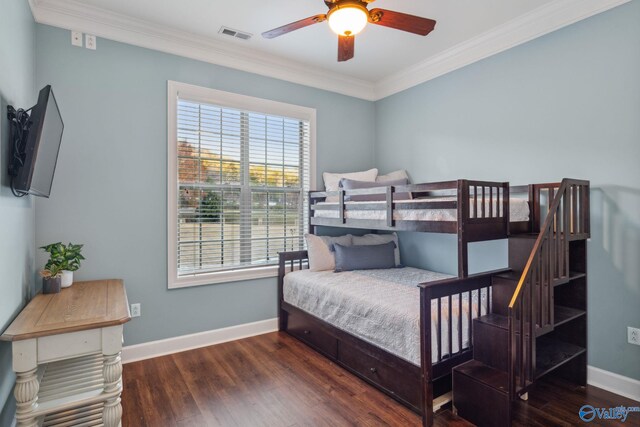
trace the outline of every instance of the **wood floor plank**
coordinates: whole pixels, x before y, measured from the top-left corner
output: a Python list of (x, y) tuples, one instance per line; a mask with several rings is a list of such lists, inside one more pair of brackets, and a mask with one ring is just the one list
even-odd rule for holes
[(211, 361), (207, 352), (190, 351), (182, 353), (174, 359), (186, 384), (203, 416), (209, 421), (208, 425), (217, 426), (231, 426), (237, 424), (232, 414), (224, 403), (219, 390), (229, 387), (230, 381), (228, 376)]
[(178, 422), (184, 419), (190, 419), (202, 415), (190, 391), (181, 374), (181, 372), (175, 362), (175, 355), (168, 356), (159, 358), (156, 365), (157, 371), (156, 375), (162, 378), (170, 379), (170, 393), (171, 399), (169, 404), (174, 420)]
[[(124, 365), (123, 427), (202, 427), (243, 427), (266, 426), (270, 427), (399, 426), (421, 426), (421, 417), (300, 342), (283, 333), (272, 333)], [(580, 387), (560, 379), (551, 377), (538, 383), (530, 393), (528, 402), (519, 401), (514, 404), (513, 426), (569, 426), (579, 424), (578, 412), (581, 406), (589, 404), (595, 407), (635, 406), (639, 403), (591, 386)], [(436, 414), (434, 426), (470, 427), (469, 423), (445, 409)], [(640, 413), (631, 413), (625, 425), (640, 425)], [(619, 421), (607, 422), (595, 420), (589, 425), (600, 426), (621, 425)]]
[(143, 406), (139, 404), (131, 404), (128, 402), (135, 402), (141, 394), (141, 389), (138, 384), (139, 380), (137, 377), (125, 376), (123, 379), (123, 391), (122, 396), (123, 412), (122, 425), (132, 426), (147, 427), (147, 423), (145, 419), (145, 415), (143, 411)]

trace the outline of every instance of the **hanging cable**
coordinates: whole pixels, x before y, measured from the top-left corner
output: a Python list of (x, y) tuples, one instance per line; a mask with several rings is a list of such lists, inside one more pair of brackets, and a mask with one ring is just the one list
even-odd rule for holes
[(33, 108), (26, 110), (20, 109), (16, 110), (11, 106), (7, 106), (7, 116), (10, 121), (10, 133), (12, 141), (12, 155), (9, 161), (9, 170), (11, 191), (15, 197), (23, 197), (28, 194), (15, 189), (15, 181), (19, 171), (24, 165), (26, 157), (25, 149), (26, 141), (31, 123), (29, 113)]

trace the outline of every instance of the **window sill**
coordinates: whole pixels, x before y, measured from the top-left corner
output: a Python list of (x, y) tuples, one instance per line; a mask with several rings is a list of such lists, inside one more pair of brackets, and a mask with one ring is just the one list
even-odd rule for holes
[(176, 278), (169, 278), (168, 289), (176, 289), (195, 286), (209, 285), (266, 278), (277, 277), (278, 273), (278, 265), (243, 269), (239, 270), (209, 273), (190, 276), (184, 276)]

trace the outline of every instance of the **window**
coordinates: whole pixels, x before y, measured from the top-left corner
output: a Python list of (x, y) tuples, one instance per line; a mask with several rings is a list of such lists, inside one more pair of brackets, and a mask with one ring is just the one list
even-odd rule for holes
[(168, 230), (169, 288), (273, 276), (277, 273), (278, 252), (303, 249), (308, 216), (308, 203), (306, 195), (312, 184), (315, 110), (271, 101), (173, 82), (169, 82)]

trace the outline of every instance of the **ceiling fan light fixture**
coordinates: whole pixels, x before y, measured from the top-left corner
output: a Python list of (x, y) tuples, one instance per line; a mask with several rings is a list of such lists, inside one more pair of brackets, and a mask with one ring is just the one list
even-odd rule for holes
[(335, 6), (328, 12), (327, 17), (329, 25), (332, 31), (338, 35), (343, 36), (354, 36), (361, 32), (365, 27), (369, 17), (367, 9), (359, 4), (347, 3), (347, 4)]
[(348, 61), (354, 57), (355, 36), (361, 32), (369, 22), (373, 25), (382, 26), (415, 34), (425, 36), (434, 30), (436, 24), (435, 20), (379, 8), (368, 10), (369, 4), (376, 0), (324, 0), (325, 5), (329, 8), (327, 14), (319, 14), (284, 25), (262, 33), (263, 38), (271, 39), (318, 23), (327, 21), (332, 31), (338, 35), (338, 62)]

